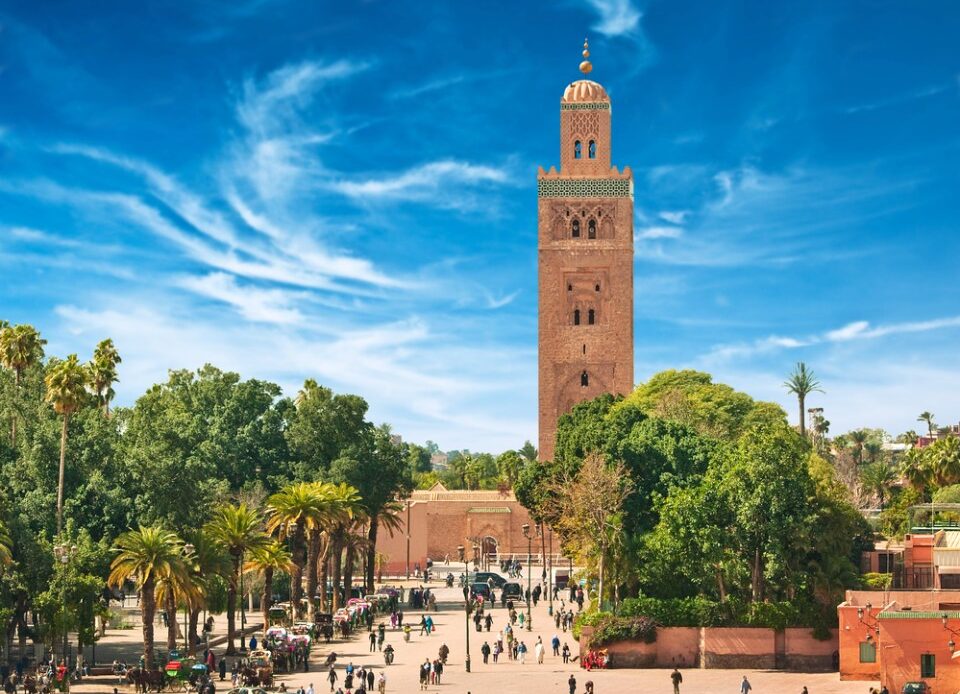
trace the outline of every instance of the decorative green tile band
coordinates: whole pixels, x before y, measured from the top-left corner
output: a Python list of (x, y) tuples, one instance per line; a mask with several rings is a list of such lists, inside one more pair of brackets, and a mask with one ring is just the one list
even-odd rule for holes
[(576, 102), (572, 103), (561, 103), (561, 110), (610, 110), (611, 106), (610, 102)]
[(960, 619), (960, 612), (951, 611), (926, 612), (907, 610), (902, 611), (896, 611), (882, 612), (877, 615), (878, 618), (887, 619), (941, 619), (945, 615), (950, 619)]
[(583, 197), (588, 198), (633, 198), (632, 179), (576, 179), (538, 179), (538, 197), (557, 198)]

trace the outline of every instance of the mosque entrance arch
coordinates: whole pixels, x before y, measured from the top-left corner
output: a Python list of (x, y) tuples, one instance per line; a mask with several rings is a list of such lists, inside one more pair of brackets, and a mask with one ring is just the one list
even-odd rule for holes
[(488, 535), (483, 537), (481, 547), (484, 566), (488, 570), (493, 563), (497, 561), (498, 555), (498, 548), (499, 544), (498, 539), (490, 535)]

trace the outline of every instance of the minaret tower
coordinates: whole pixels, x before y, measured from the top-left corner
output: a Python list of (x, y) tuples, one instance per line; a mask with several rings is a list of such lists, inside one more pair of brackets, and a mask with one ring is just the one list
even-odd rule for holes
[[(602, 85), (583, 78), (566, 87), (560, 103), (560, 169), (538, 170), (539, 364), (539, 459), (552, 460), (558, 418), (577, 404), (603, 393), (626, 394), (633, 389), (633, 185), (631, 169), (611, 167), (611, 101)], [(586, 40), (580, 70), (585, 76), (593, 70)]]

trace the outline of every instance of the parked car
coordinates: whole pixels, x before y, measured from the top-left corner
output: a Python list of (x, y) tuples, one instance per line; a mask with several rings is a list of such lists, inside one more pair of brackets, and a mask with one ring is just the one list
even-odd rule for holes
[(503, 599), (506, 600), (518, 599), (523, 600), (523, 590), (518, 582), (506, 582), (503, 587)]
[(477, 572), (470, 575), (470, 579), (471, 583), (477, 583), (482, 582), (487, 583), (491, 578), (496, 589), (501, 589), (507, 581), (507, 579), (498, 573), (492, 572)]
[(490, 600), (491, 596), (489, 586), (484, 582), (473, 582), (470, 587), (470, 591), (471, 597), (475, 597), (478, 595), (482, 596), (486, 600)]

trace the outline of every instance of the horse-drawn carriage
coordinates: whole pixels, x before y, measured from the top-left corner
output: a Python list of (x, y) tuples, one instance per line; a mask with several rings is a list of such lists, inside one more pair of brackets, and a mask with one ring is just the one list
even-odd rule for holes
[(273, 663), (271, 650), (257, 650), (251, 651), (247, 660), (240, 672), (241, 680), (244, 686), (251, 686), (272, 687), (273, 683)]

